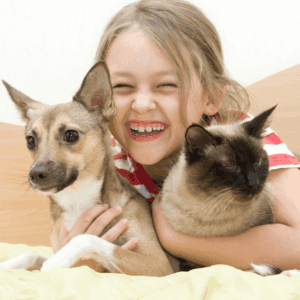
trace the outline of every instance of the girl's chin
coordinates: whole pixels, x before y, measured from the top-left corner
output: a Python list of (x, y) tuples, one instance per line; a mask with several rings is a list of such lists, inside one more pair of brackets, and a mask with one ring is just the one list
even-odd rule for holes
[(149, 145), (144, 147), (140, 146), (133, 147), (129, 147), (128, 151), (133, 159), (137, 162), (143, 165), (154, 165), (161, 162), (166, 159), (171, 159), (172, 161), (176, 160), (180, 152), (181, 148), (180, 146), (172, 150), (171, 151), (167, 149), (167, 145), (166, 144), (164, 148), (162, 144), (158, 145), (160, 146), (156, 145), (151, 146)]
[(164, 157), (161, 153), (159, 154), (154, 153), (150, 151), (145, 152), (147, 153), (141, 153), (135, 153), (135, 151), (129, 151), (130, 154), (133, 159), (137, 162), (143, 165), (152, 165), (156, 164), (161, 161)]

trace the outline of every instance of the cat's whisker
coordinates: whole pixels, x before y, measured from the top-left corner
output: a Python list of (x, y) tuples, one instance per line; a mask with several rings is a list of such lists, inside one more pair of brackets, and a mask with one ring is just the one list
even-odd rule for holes
[[(206, 215), (203, 221), (203, 223), (205, 222), (208, 216), (210, 216), (211, 212), (215, 209), (218, 204), (219, 206), (219, 208), (214, 212), (213, 217), (210, 217), (212, 220), (215, 215), (219, 211), (221, 206), (223, 202), (224, 201), (231, 196), (230, 190), (232, 190), (232, 188), (228, 188), (228, 189), (223, 190), (223, 193), (219, 195), (212, 201), (210, 202), (213, 204), (206, 208)], [(209, 211), (208, 213), (208, 209), (210, 209)], [(219, 200), (220, 198), (221, 200), (221, 201)]]
[[(223, 192), (222, 194), (217, 197), (212, 199), (208, 204), (207, 206), (209, 207), (204, 207), (205, 211), (205, 219), (204, 217), (203, 222), (204, 224), (208, 216), (210, 216), (211, 213), (219, 203), (219, 199), (227, 193)], [(210, 198), (212, 198), (211, 196)]]
[(211, 201), (211, 204), (209, 208), (210, 209), (209, 212), (207, 207), (205, 214), (205, 218), (203, 220), (203, 224), (205, 224), (205, 222), (208, 216), (210, 216), (211, 213), (217, 205), (218, 203), (218, 201)]
[[(264, 191), (263, 189), (263, 196), (264, 196), (266, 200), (270, 205), (269, 205), (272, 212), (273, 216), (275, 215), (274, 210), (274, 201), (273, 197), (270, 196), (270, 192), (269, 191), (265, 189)], [(285, 204), (283, 202), (282, 205), (286, 208)], [(280, 205), (282, 204), (276, 203), (279, 205)]]
[(222, 220), (221, 216), (223, 216), (225, 214), (226, 210), (227, 207), (231, 204), (233, 200), (230, 198), (224, 203), (226, 204), (222, 207), (221, 212), (221, 213), (218, 218), (216, 222), (216, 224), (218, 224), (220, 219), (220, 221)]
[[(215, 215), (216, 216), (219, 214), (219, 219), (222, 214), (222, 211), (223, 205), (226, 204), (227, 200), (227, 198), (222, 199), (218, 204), (219, 204), (219, 205), (212, 216), (211, 216), (209, 224), (211, 224), (213, 222), (215, 223), (216, 226), (217, 222), (214, 222), (215, 219)], [(221, 213), (220, 215), (219, 213), (221, 212)]]
[(223, 192), (224, 193), (232, 189), (233, 188), (227, 188), (223, 189), (214, 193), (215, 194), (212, 194), (209, 198), (205, 199), (206, 202), (210, 201), (209, 203), (211, 202), (210, 199), (212, 199), (216, 200), (222, 197), (223, 196)]

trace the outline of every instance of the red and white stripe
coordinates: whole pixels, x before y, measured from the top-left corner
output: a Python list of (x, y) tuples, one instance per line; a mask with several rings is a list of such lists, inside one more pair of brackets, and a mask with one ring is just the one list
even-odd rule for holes
[[(264, 148), (269, 156), (269, 169), (272, 170), (283, 168), (300, 168), (300, 163), (295, 157), (292, 152), (288, 149), (286, 145), (280, 138), (275, 131), (270, 128), (266, 128), (263, 140), (264, 144)], [(253, 118), (253, 116), (247, 113), (247, 117), (243, 119), (241, 123), (245, 122)]]

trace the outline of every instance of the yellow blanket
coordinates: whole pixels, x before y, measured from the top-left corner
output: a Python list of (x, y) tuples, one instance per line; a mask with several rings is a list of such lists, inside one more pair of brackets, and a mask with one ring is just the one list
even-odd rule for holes
[[(247, 273), (225, 265), (217, 265), (207, 268), (199, 269), (188, 272), (181, 272), (162, 278), (124, 275), (120, 274), (103, 274), (97, 273), (87, 267), (82, 267), (71, 269), (55, 269), (43, 272), (35, 271), (31, 272), (23, 270), (0, 270), (0, 299), (6, 300), (10, 299), (27, 300), (31, 299), (64, 300), (82, 299), (86, 300), (93, 299), (152, 299), (159, 300), (193, 299), (210, 300), (215, 299), (220, 300), (232, 299), (279, 300), (300, 299), (300, 275), (291, 278), (281, 275), (262, 277), (252, 273)], [(20, 245), (0, 243), (0, 262), (4, 261), (26, 252), (36, 252), (49, 258), (53, 254), (52, 249), (48, 247), (32, 247), (25, 245)]]

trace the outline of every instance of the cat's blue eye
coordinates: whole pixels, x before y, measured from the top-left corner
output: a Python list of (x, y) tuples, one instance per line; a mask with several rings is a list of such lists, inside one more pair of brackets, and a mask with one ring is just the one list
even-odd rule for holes
[(240, 167), (235, 164), (226, 164), (225, 167), (226, 169), (232, 172), (239, 172), (241, 171)]
[(261, 166), (261, 162), (262, 164), (261, 160), (261, 158), (258, 162), (254, 163), (254, 166), (257, 167)]

